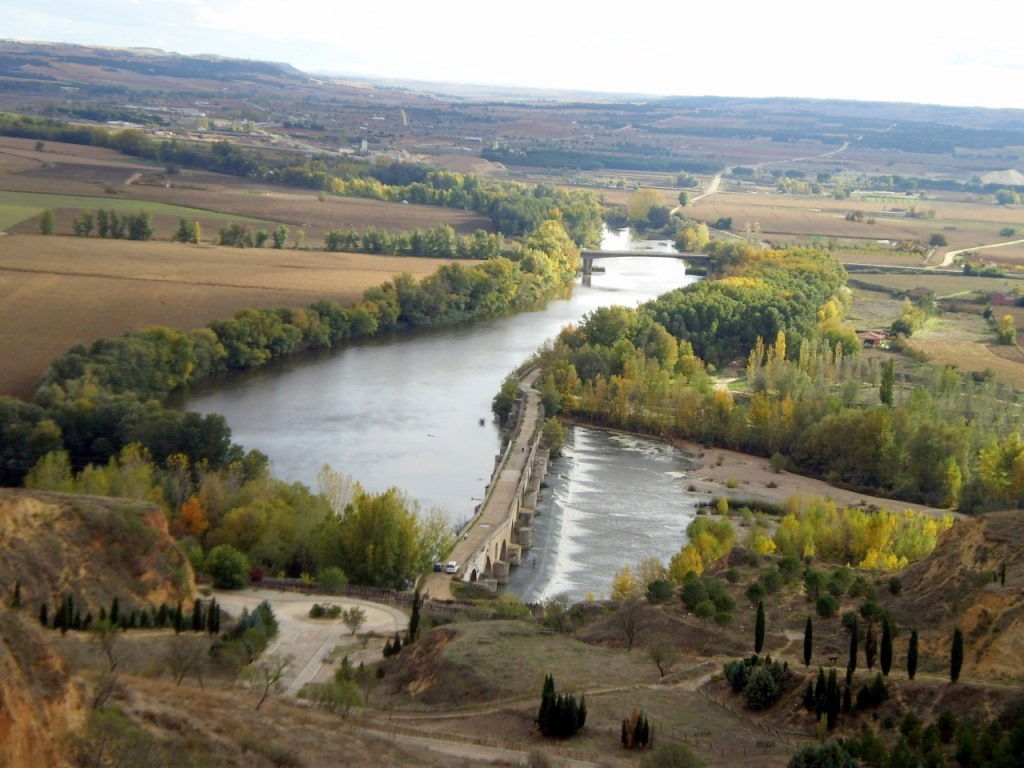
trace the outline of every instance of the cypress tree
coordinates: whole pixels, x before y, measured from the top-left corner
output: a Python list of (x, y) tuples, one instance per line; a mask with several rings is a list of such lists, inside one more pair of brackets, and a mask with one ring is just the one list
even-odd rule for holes
[(105, 622), (107, 618), (107, 613), (105, 607), (101, 606), (99, 610), (99, 621)]
[(858, 636), (859, 632), (858, 623), (855, 618), (850, 630), (850, 639), (849, 656), (847, 668), (847, 684), (850, 684), (857, 667), (858, 645)]
[(814, 711), (815, 707), (815, 695), (813, 682), (808, 682), (807, 686), (805, 689), (803, 697), (803, 705), (806, 710), (810, 711)]
[(549, 673), (545, 678), (544, 684), (542, 690), (542, 696), (537, 720), (540, 731), (546, 735), (550, 729), (553, 712), (556, 702), (556, 698), (553, 678)]
[(892, 632), (889, 617), (883, 618), (882, 628), (880, 658), (881, 669), (884, 676), (888, 676), (892, 662)]
[(909, 679), (913, 680), (915, 676), (918, 662), (918, 632), (916, 628), (911, 631), (908, 649), (907, 660), (907, 671)]
[(814, 692), (814, 712), (819, 716), (824, 713), (827, 701), (827, 684), (823, 668), (819, 667), (819, 671)]
[(866, 634), (865, 643), (865, 656), (868, 669), (872, 670), (877, 657), (877, 640), (875, 636), (873, 622), (869, 621)]
[(408, 635), (410, 642), (415, 640), (417, 636), (420, 619), (421, 597), (419, 590), (417, 589), (414, 594), (411, 613), (408, 628)]
[(830, 670), (826, 688), (826, 700), (825, 711), (827, 722), (827, 727), (830, 729), (835, 728), (840, 710), (840, 704), (841, 700), (837, 680), (836, 672), (834, 668)]
[(204, 625), (204, 621), (202, 604), (200, 599), (196, 598), (194, 602), (192, 617), (192, 630), (195, 632), (202, 632)]
[(758, 601), (755, 623), (755, 631), (754, 644), (755, 654), (760, 654), (764, 644), (765, 628), (765, 619), (763, 601)]
[(812, 656), (813, 642), (813, 629), (811, 617), (808, 614), (805, 627), (803, 645), (803, 659), (806, 667), (808, 667)]
[(49, 622), (48, 615), (48, 606), (44, 601), (40, 606), (39, 615), (39, 619), (40, 623), (43, 627), (47, 627)]
[(846, 685), (843, 689), (842, 708), (842, 712), (845, 714), (849, 714), (852, 710), (852, 695), (850, 686)]
[(157, 619), (156, 623), (158, 627), (163, 628), (167, 626), (168, 622), (168, 610), (165, 604), (161, 604), (158, 611), (157, 615)]
[(21, 590), (20, 581), (16, 581), (13, 594), (12, 601), (12, 608), (20, 608), (22, 603), (21, 594)]
[(87, 612), (82, 624), (82, 629), (88, 631), (92, 625), (93, 619), (91, 612), (87, 611)]
[(110, 623), (115, 626), (120, 623), (120, 617), (119, 602), (117, 597), (114, 597), (112, 601), (109, 616)]
[(999, 577), (1001, 586), (1005, 586), (1006, 576), (1006, 565), (1004, 561), (1000, 566)]
[(182, 602), (179, 600), (173, 613), (173, 625), (175, 634), (180, 634), (184, 627), (184, 622), (182, 608)]
[(403, 646), (402, 641), (400, 635), (396, 632), (392, 643), (393, 653), (396, 654), (400, 652)]
[(958, 681), (963, 661), (964, 649), (962, 632), (959, 628), (955, 628), (952, 640), (950, 659), (950, 680), (954, 683)]
[(208, 622), (210, 634), (218, 634), (220, 630), (221, 612), (219, 605), (214, 600), (211, 606), (210, 613), (210, 617)]

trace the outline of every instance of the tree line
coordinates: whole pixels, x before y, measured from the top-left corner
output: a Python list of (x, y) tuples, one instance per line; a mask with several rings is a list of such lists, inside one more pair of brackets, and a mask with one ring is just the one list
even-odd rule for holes
[[(742, 245), (716, 255), (715, 270), (724, 277), (672, 292), (635, 310), (614, 306), (593, 311), (538, 352), (535, 361), (543, 370), (540, 386), (547, 413), (665, 437), (677, 437), (770, 457), (778, 470), (785, 468), (872, 493), (969, 511), (1024, 502), (1024, 443), (1019, 436), (1022, 420), (1019, 395), (995, 382), (975, 381), (952, 370), (923, 365), (914, 370), (910, 384), (895, 388), (892, 370), (858, 357), (859, 343), (843, 323), (842, 269), (825, 251), (758, 251)], [(717, 386), (701, 354), (714, 363), (746, 358), (746, 393), (739, 395)], [(499, 413), (507, 399), (497, 398)]]
[(441, 224), (424, 231), (417, 229), (406, 232), (393, 233), (386, 230), (370, 227), (361, 233), (356, 230), (331, 230), (325, 234), (325, 246), (328, 251), (357, 252), (373, 254), (423, 257), (442, 259), (460, 259), (483, 260), (501, 257), (505, 251), (504, 236), (500, 233), (489, 233), (481, 229), (476, 230), (472, 235), (458, 236), (450, 225)]
[(325, 156), (312, 157), (299, 165), (290, 165), (294, 158), (274, 159), (265, 153), (240, 148), (223, 139), (206, 146), (169, 139), (157, 141), (139, 130), (129, 129), (114, 132), (98, 127), (72, 125), (58, 120), (0, 112), (0, 135), (48, 140), (103, 147), (175, 167), (198, 168), (280, 184), (310, 188), (338, 195), (451, 207), (475, 211), (489, 217), (498, 231), (515, 236), (528, 235), (556, 210), (573, 240), (584, 246), (599, 242), (602, 223), (598, 200), (589, 190), (571, 190), (546, 184), (530, 185), (510, 181), (484, 180), (477, 176), (401, 163), (380, 164)]

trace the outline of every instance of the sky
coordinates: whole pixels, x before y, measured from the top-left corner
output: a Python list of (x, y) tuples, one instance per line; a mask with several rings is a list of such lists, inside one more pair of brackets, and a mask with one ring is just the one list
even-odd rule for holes
[(286, 62), (306, 71), (438, 81), (672, 95), (779, 96), (920, 102), (963, 106), (1024, 107), (1024, 48), (1018, 40), (1024, 24), (1024, 4), (1018, 0), (864, 0), (846, 5), (820, 0), (720, 0), (716, 2), (592, 0), (518, 0), (507, 4), (477, 0), (391, 0), (385, 3), (347, 0), (47, 0), (4, 0), (0, 37), (127, 47), (153, 47), (185, 54), (206, 53)]

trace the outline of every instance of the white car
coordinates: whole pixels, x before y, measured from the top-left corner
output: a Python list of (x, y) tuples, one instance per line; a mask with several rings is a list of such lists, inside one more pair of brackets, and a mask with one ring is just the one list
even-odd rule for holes
[(458, 562), (454, 561), (449, 561), (445, 567), (445, 573), (452, 574), (457, 574), (459, 570), (459, 566)]

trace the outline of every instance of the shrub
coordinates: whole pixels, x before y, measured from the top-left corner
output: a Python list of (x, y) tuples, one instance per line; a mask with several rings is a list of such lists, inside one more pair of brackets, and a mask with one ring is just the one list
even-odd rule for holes
[(882, 675), (878, 673), (872, 682), (865, 685), (858, 690), (856, 698), (856, 709), (861, 710), (878, 707), (889, 698), (889, 692)]
[(820, 596), (816, 603), (816, 610), (819, 616), (827, 618), (835, 616), (838, 609), (838, 603), (835, 597), (830, 594)]
[(759, 582), (754, 582), (748, 586), (745, 592), (746, 597), (753, 605), (764, 599), (766, 593), (764, 587)]
[(647, 584), (647, 601), (653, 603), (662, 603), (668, 601), (672, 596), (672, 585), (670, 581), (666, 579), (656, 579)]
[(215, 547), (210, 551), (206, 559), (205, 566), (213, 581), (215, 587), (223, 589), (239, 589), (246, 585), (250, 567), (246, 556), (229, 545), (223, 544)]
[(640, 768), (703, 768), (706, 764), (694, 755), (686, 745), (677, 743), (660, 745), (640, 761)]
[(794, 755), (788, 764), (788, 768), (858, 768), (858, 764), (843, 747), (834, 742), (828, 744), (807, 746)]
[(783, 577), (779, 572), (774, 570), (763, 573), (760, 577), (759, 581), (763, 586), (767, 594), (773, 594), (779, 591), (783, 585)]
[(683, 587), (681, 595), (682, 602), (686, 605), (689, 610), (695, 610), (700, 603), (708, 600), (708, 592), (703, 582), (696, 578), (687, 581)]
[(329, 567), (322, 570), (318, 576), (318, 582), (323, 592), (330, 594), (339, 594), (348, 582), (346, 575), (339, 567)]

